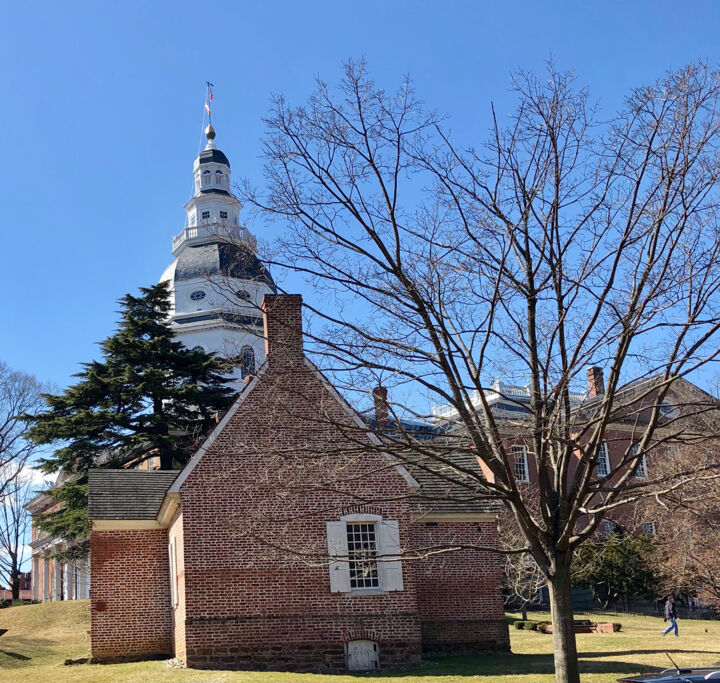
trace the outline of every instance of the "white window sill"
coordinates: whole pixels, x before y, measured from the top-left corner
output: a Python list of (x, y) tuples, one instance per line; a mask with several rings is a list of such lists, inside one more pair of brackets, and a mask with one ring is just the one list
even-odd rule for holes
[(361, 596), (378, 596), (389, 595), (388, 591), (383, 590), (379, 588), (375, 588), (371, 589), (354, 589), (345, 594), (352, 597)]

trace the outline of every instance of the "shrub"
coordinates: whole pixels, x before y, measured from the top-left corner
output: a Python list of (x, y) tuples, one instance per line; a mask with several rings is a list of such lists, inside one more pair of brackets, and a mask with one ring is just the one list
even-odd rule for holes
[(516, 620), (514, 623), (514, 627), (519, 630), (536, 630), (538, 622), (531, 620)]

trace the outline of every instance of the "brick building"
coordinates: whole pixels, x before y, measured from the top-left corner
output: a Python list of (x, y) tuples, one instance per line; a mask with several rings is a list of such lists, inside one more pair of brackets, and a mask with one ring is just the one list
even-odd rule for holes
[[(174, 655), (191, 667), (231, 667), (327, 671), (364, 670), (417, 664), (422, 652), (508, 651), (509, 642), (501, 595), (501, 567), (498, 555), (488, 550), (468, 550), (425, 556), (423, 548), (461, 544), (492, 548), (497, 545), (496, 507), (478, 496), (422, 496), (424, 490), (438, 490), (438, 476), (424, 467), (403, 466), (375, 448), (369, 449), (366, 425), (302, 353), (301, 297), (266, 295), (263, 304), (266, 335), (266, 361), (182, 472), (91, 469), (89, 483), (92, 649), (93, 660), (103, 662)], [(472, 458), (464, 466), (479, 468)]]
[[(664, 380), (659, 375), (632, 381), (618, 388), (613, 395), (614, 406), (605, 429), (595, 470), (597, 479), (605, 477), (611, 482), (620, 478), (633, 466), (642, 439), (650, 423), (652, 409), (658, 406), (659, 418), (651, 439), (641, 454), (640, 461), (629, 479), (630, 485), (642, 485), (661, 475), (676, 458), (709, 457), (718, 450), (719, 403), (714, 397), (684, 378), (675, 378), (663, 399), (657, 397)], [(533, 490), (538, 484), (537, 462), (532, 451), (530, 432), (530, 391), (528, 386), (517, 386), (497, 380), (485, 392), (485, 398), (496, 421), (517, 482), (524, 492), (534, 495)], [(587, 390), (568, 393), (572, 408), (571, 417), (577, 448), (566, 475), (571, 480), (585, 455), (582, 446), (599, 419), (599, 407), (605, 396), (603, 369), (594, 366), (587, 369)], [(611, 511), (598, 527), (601, 535), (607, 535), (617, 523), (634, 532), (655, 534), (657, 526), (643, 499), (636, 505), (623, 505)], [(449, 431), (462, 434), (462, 429), (456, 427), (457, 413), (452, 406), (437, 405), (432, 408), (435, 425), (451, 424)], [(492, 471), (481, 461), (484, 477), (490, 481), (495, 480)], [(480, 412), (480, 397), (477, 391), (471, 395), (471, 402)]]

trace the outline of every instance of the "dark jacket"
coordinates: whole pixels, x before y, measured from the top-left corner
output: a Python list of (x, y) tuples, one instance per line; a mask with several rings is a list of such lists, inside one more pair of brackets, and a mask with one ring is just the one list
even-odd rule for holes
[(677, 618), (677, 614), (674, 602), (669, 600), (665, 602), (664, 611), (664, 618), (667, 620), (671, 618)]

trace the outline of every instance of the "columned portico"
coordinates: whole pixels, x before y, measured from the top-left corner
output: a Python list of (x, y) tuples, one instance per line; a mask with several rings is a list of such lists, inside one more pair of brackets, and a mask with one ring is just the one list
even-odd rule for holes
[(58, 600), (85, 599), (89, 597), (90, 588), (89, 569), (89, 558), (62, 559), (68, 545), (62, 538), (50, 536), (36, 525), (35, 518), (53, 505), (53, 499), (48, 494), (40, 494), (25, 507), (33, 516), (32, 539), (29, 543), (32, 553), (32, 596), (34, 600), (45, 602)]

